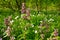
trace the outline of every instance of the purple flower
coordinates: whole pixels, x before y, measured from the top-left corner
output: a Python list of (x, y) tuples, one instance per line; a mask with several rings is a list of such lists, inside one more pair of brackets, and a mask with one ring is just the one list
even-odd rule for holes
[(0, 38), (0, 40), (2, 40), (2, 38)]

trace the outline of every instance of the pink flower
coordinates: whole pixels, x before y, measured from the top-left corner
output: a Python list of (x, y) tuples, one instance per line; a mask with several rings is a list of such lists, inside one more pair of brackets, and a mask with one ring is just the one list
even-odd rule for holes
[(58, 29), (55, 29), (54, 32), (54, 36), (58, 36)]
[(0, 38), (0, 40), (2, 40), (2, 38)]
[(22, 3), (22, 8), (21, 13), (26, 13), (25, 3)]

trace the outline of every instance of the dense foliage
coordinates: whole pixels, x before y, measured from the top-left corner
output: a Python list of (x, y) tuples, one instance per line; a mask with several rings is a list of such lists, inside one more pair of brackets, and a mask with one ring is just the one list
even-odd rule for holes
[(59, 33), (60, 29), (60, 0), (0, 0), (0, 40), (2, 39), (3, 40), (60, 40), (60, 31)]

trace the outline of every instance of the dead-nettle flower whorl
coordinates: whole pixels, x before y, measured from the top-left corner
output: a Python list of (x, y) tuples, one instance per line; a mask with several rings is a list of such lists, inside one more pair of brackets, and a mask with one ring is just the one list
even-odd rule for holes
[(14, 40), (15, 39), (13, 35), (12, 37), (11, 35), (10, 40)]
[(54, 32), (54, 36), (58, 36), (58, 29), (55, 29)]
[(30, 16), (30, 10), (29, 7), (26, 11), (26, 16)]
[(2, 40), (2, 38), (0, 38), (0, 40)]
[(43, 20), (40, 25), (42, 27), (46, 25), (46, 21), (44, 20)]
[(24, 19), (27, 19), (27, 16), (23, 16)]
[(9, 16), (8, 19), (10, 22), (12, 20), (12, 16)]
[(6, 32), (7, 36), (10, 36), (11, 29), (8, 25)]
[(52, 38), (52, 40), (58, 40), (56, 38)]
[(22, 3), (22, 6), (25, 6), (25, 3)]
[(9, 26), (9, 21), (7, 17), (4, 21), (5, 25), (8, 26)]
[(25, 3), (22, 3), (22, 8), (21, 13), (26, 13)]
[(45, 36), (44, 34), (43, 34), (40, 35), (43, 40)]

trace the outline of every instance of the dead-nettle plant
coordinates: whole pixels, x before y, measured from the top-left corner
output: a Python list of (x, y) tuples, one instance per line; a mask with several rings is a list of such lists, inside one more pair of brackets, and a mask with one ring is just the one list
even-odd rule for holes
[(10, 26), (10, 22), (12, 19), (12, 17), (10, 16), (7, 18), (5, 18), (4, 22), (6, 26)]
[(43, 30), (44, 27), (46, 29), (43, 31), (48, 32), (49, 32), (49, 25), (46, 21), (42, 21), (39, 26), (38, 28), (40, 28), (40, 30)]
[(51, 39), (54, 40), (58, 40), (57, 35), (58, 37), (58, 29), (54, 29), (53, 36), (55, 36)]
[(6, 26), (9, 26), (9, 22), (8, 18), (5, 18), (4, 22)]
[(9, 16), (8, 19), (10, 22), (12, 20), (12, 16)]
[(7, 36), (9, 36), (10, 38), (11, 29), (8, 25), (6, 32)]
[(21, 13), (26, 13), (26, 10), (25, 3), (22, 3), (22, 8)]
[(12, 21), (12, 16), (7, 16), (9, 17), (4, 20), (4, 21), (7, 28), (5, 32), (6, 32), (6, 35), (10, 37), (11, 36), (11, 32), (12, 28), (11, 30), (11, 25), (10, 21)]
[(47, 21), (43, 20), (40, 25), (42, 27), (44, 27), (46, 24), (46, 22)]
[(13, 35), (12, 37), (11, 35), (10, 40), (14, 40), (15, 39)]
[(30, 16), (30, 9), (28, 9), (30, 8), (26, 9), (26, 16)]
[(43, 38), (44, 40), (45, 35), (43, 33), (40, 35), (42, 40)]
[(25, 19), (30, 20), (30, 16), (29, 18), (30, 14), (30, 9), (28, 7), (26, 10), (26, 6), (25, 3), (22, 3), (22, 6), (21, 13), (24, 13), (26, 15), (22, 17)]
[(30, 9), (28, 9), (30, 8), (26, 9), (26, 15), (22, 17), (25, 19), (30, 20)]
[(58, 36), (58, 29), (54, 29), (54, 37)]
[(49, 39), (52, 40), (58, 40), (58, 29), (54, 29), (53, 33), (50, 37)]

